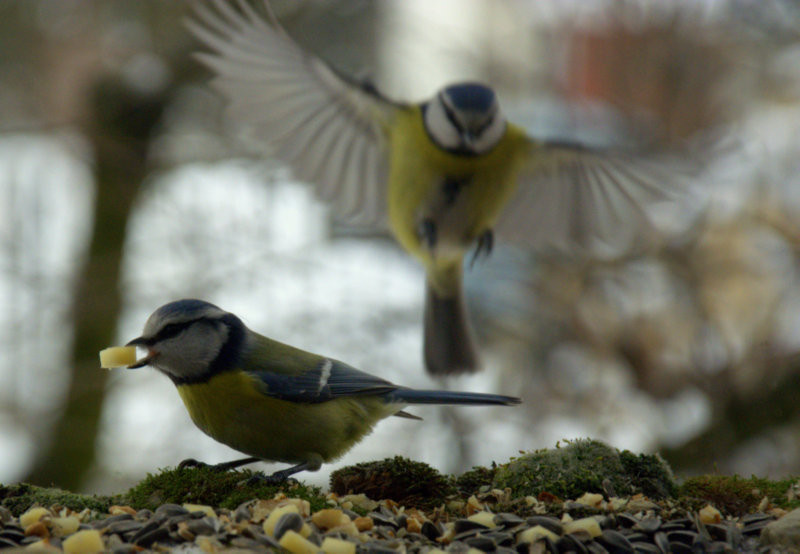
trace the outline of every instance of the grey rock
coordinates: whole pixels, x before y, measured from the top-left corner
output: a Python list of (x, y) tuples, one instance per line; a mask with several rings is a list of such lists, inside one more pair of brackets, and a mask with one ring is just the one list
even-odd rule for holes
[(763, 545), (780, 546), (792, 548), (800, 548), (800, 508), (792, 511), (775, 521), (764, 527), (761, 533), (761, 541)]
[(155, 514), (163, 514), (168, 517), (185, 514), (189, 514), (188, 510), (179, 505), (167, 503), (161, 505), (155, 510)]
[(126, 520), (121, 520), (114, 522), (107, 526), (107, 532), (123, 535), (136, 532), (144, 526), (144, 523), (131, 519)]
[(216, 530), (215, 520), (207, 516), (200, 519), (192, 519), (186, 522), (186, 528), (195, 535), (211, 535), (215, 534)]

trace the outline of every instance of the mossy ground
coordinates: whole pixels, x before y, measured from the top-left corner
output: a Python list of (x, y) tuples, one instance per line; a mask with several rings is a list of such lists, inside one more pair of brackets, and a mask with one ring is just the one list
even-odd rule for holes
[(399, 456), (381, 461), (362, 463), (340, 469), (331, 474), (331, 491), (342, 496), (349, 493), (363, 494), (372, 499), (381, 499), (390, 498), (403, 505), (415, 506), (424, 509), (430, 509), (442, 504), (457, 493), (453, 480), (426, 464), (406, 459)]
[(498, 488), (510, 487), (517, 496), (536, 496), (542, 493), (548, 493), (561, 498), (576, 498), (586, 492), (602, 493), (611, 496), (629, 496), (640, 492), (657, 500), (672, 495), (677, 487), (670, 468), (658, 455), (636, 454), (626, 451), (620, 451), (597, 440), (580, 439), (566, 442), (553, 449), (541, 450), (525, 454), (497, 468), (493, 480), (493, 485)]
[[(688, 478), (678, 487), (668, 465), (659, 456), (619, 451), (597, 441), (577, 440), (563, 443), (552, 449), (527, 453), (504, 464), (475, 468), (459, 476), (446, 476), (426, 464), (399, 457), (342, 468), (331, 475), (331, 491), (341, 495), (362, 493), (373, 500), (390, 499), (401, 505), (427, 510), (465, 500), (475, 493), (484, 499), (495, 490), (511, 489), (492, 509), (496, 511), (513, 511), (524, 506), (523, 498), (532, 496), (554, 501), (554, 510), (558, 510), (558, 500), (577, 499), (585, 492), (598, 492), (606, 496), (624, 497), (639, 493), (653, 500), (666, 499), (674, 507), (684, 510), (695, 510), (710, 503), (724, 514), (736, 516), (755, 511), (766, 496), (769, 505), (789, 509), (800, 507), (800, 482), (796, 477), (775, 481), (762, 478), (712, 475)], [(112, 505), (127, 505), (137, 509), (152, 509), (164, 503), (193, 503), (231, 509), (252, 498), (272, 498), (278, 493), (308, 500), (313, 511), (326, 507), (326, 498), (320, 489), (292, 480), (279, 485), (249, 484), (248, 479), (254, 474), (248, 470), (220, 472), (210, 468), (168, 468), (148, 476), (127, 492), (112, 496), (79, 495), (52, 488), (43, 488), (25, 484), (0, 485), (0, 504), (16, 515), (35, 505), (67, 507), (78, 511), (88, 508), (103, 514)]]
[(81, 495), (54, 488), (46, 488), (23, 484), (0, 486), (0, 505), (9, 509), (16, 516), (35, 505), (46, 506), (62, 506), (78, 511), (88, 508), (101, 513), (107, 511), (111, 505), (126, 505), (138, 509), (154, 509), (162, 504), (169, 503), (182, 504), (187, 503), (208, 505), (218, 508), (235, 509), (239, 504), (254, 498), (271, 498), (282, 492), (291, 497), (309, 500), (312, 510), (318, 510), (326, 506), (326, 499), (318, 487), (310, 486), (291, 480), (278, 485), (260, 484), (249, 484), (248, 480), (254, 473), (248, 470), (222, 472), (206, 467), (196, 468), (168, 468), (147, 476), (126, 493), (110, 496)]
[(678, 491), (678, 497), (688, 504), (690, 508), (695, 509), (709, 503), (718, 508), (724, 513), (737, 516), (755, 511), (766, 496), (769, 503), (787, 510), (800, 508), (800, 500), (793, 488), (798, 484), (798, 479), (772, 480), (756, 477), (745, 478), (738, 476), (704, 475), (689, 478), (681, 485)]
[(146, 478), (127, 492), (125, 497), (131, 507), (154, 509), (161, 504), (168, 503), (182, 504), (187, 503), (208, 505), (221, 508), (234, 509), (243, 502), (255, 498), (272, 498), (278, 493), (282, 492), (289, 496), (308, 500), (313, 510), (325, 507), (325, 499), (319, 487), (308, 486), (294, 480), (275, 485), (262, 483), (249, 484), (248, 480), (255, 474), (249, 470), (221, 472), (209, 467), (167, 469), (155, 474), (148, 474)]
[(117, 503), (117, 497), (109, 496), (85, 495), (73, 493), (56, 488), (40, 487), (24, 483), (8, 485), (0, 484), (0, 505), (10, 510), (14, 515), (18, 515), (35, 505), (44, 506), (61, 506), (77, 511), (87, 509), (103, 512), (107, 511), (109, 507)]

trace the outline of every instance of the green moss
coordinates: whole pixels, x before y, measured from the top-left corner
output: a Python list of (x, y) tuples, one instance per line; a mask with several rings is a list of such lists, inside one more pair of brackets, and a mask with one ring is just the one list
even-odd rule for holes
[(659, 456), (635, 455), (627, 451), (621, 452), (599, 441), (583, 439), (573, 441), (567, 441), (564, 446), (559, 445), (554, 449), (536, 451), (512, 460), (498, 468), (494, 480), (494, 485), (499, 488), (511, 487), (514, 496), (537, 496), (544, 491), (565, 499), (580, 497), (585, 492), (612, 493), (618, 497), (642, 492), (654, 498), (661, 498), (675, 491), (675, 482), (668, 465)]
[(753, 485), (759, 496), (767, 496), (773, 504), (788, 510), (792, 510), (800, 507), (800, 496), (797, 489), (800, 479), (794, 476), (781, 480), (772, 480), (752, 476), (749, 480)]
[[(765, 495), (772, 504), (789, 510), (800, 507), (797, 491), (798, 478), (775, 480), (709, 475), (689, 478), (678, 488), (669, 467), (658, 455), (638, 454), (617, 450), (595, 440), (564, 441), (553, 449), (531, 452), (502, 465), (474, 468), (457, 477), (444, 476), (426, 464), (400, 457), (354, 465), (332, 472), (331, 490), (340, 495), (362, 493), (374, 500), (391, 499), (402, 505), (426, 510), (436, 508), (459, 495), (463, 497), (486, 492), (488, 488), (512, 488), (512, 499), (497, 499), (492, 510), (514, 512), (522, 516), (530, 515), (522, 497), (548, 493), (564, 499), (574, 499), (586, 492), (599, 492), (624, 497), (640, 492), (652, 499), (673, 497), (669, 504), (674, 514), (695, 511), (709, 502), (725, 514), (737, 516), (755, 511)], [(33, 506), (64, 506), (79, 511), (87, 508), (101, 514), (114, 504), (153, 509), (164, 503), (195, 503), (230, 509), (254, 498), (272, 498), (279, 492), (309, 501), (313, 512), (328, 506), (319, 488), (304, 485), (293, 480), (279, 485), (246, 484), (253, 471), (218, 472), (212, 468), (165, 469), (148, 476), (125, 494), (110, 496), (80, 495), (53, 488), (44, 488), (26, 484), (0, 485), (0, 504), (17, 516)], [(355, 505), (354, 510), (361, 515), (369, 510)], [(491, 493), (478, 496), (491, 503)], [(574, 517), (576, 508), (569, 507)]]
[(679, 493), (687, 501), (692, 503), (694, 510), (709, 503), (724, 513), (737, 516), (754, 511), (764, 497), (768, 497), (770, 502), (786, 509), (800, 508), (800, 500), (796, 499), (790, 500), (787, 495), (788, 490), (797, 480), (791, 479), (776, 481), (756, 477), (744, 478), (738, 476), (704, 475), (687, 479), (680, 488)]
[(428, 465), (397, 456), (397, 457), (374, 462), (368, 462), (342, 468), (333, 472), (330, 479), (331, 491), (341, 495), (362, 493), (373, 500), (391, 499), (403, 505), (414, 506), (424, 509), (431, 509), (444, 503), (447, 498), (453, 496), (457, 492), (450, 479)]
[(325, 506), (325, 499), (319, 488), (300, 484), (293, 480), (275, 485), (258, 483), (254, 485), (247, 484), (248, 479), (255, 474), (249, 470), (220, 472), (208, 466), (198, 468), (186, 468), (166, 469), (156, 474), (148, 474), (144, 480), (128, 491), (125, 498), (132, 507), (153, 509), (164, 503), (198, 503), (223, 508), (233, 509), (243, 502), (255, 498), (272, 498), (277, 492), (284, 492), (287, 496), (305, 499), (309, 501), (313, 510), (320, 509)]
[(677, 485), (672, 471), (668, 463), (659, 454), (634, 454), (627, 450), (619, 451), (620, 462), (633, 490), (642, 493), (651, 498), (658, 498), (673, 497), (677, 492)]
[(493, 486), (494, 481), (497, 470), (497, 466), (494, 462), (491, 467), (475, 466), (470, 470), (454, 478), (454, 483), (459, 493), (463, 496), (469, 496), (479, 491), (483, 488), (489, 488)]
[(106, 512), (110, 506), (118, 502), (119, 498), (115, 497), (76, 494), (65, 491), (61, 489), (40, 487), (23, 483), (11, 485), (0, 485), (0, 505), (7, 507), (16, 517), (36, 505), (47, 507), (55, 505), (66, 507), (78, 511), (88, 508), (100, 512)]

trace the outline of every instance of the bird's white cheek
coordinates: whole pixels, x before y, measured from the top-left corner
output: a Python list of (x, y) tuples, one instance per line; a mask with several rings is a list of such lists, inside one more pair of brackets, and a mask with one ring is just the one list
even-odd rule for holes
[(460, 148), (462, 145), (462, 140), (460, 135), (457, 130), (448, 119), (443, 108), (439, 102), (434, 99), (429, 105), (425, 112), (424, 123), (426, 130), (433, 141), (442, 148), (451, 150)]
[(494, 118), (492, 122), (474, 141), (472, 145), (472, 150), (479, 154), (487, 153), (495, 147), (504, 136), (506, 129), (506, 120), (499, 115)]

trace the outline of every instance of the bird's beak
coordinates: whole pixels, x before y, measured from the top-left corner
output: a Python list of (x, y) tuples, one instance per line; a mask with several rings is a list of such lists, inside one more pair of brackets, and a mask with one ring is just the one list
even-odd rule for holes
[(145, 348), (148, 350), (148, 354), (144, 357), (138, 360), (133, 364), (126, 367), (129, 369), (135, 369), (143, 367), (149, 364), (158, 354), (148, 343), (150, 342), (143, 337), (138, 337), (126, 343), (126, 346), (136, 346)]
[(475, 148), (475, 143), (477, 139), (476, 135), (470, 130), (466, 130), (461, 133), (461, 139), (464, 150), (468, 152), (474, 152)]

